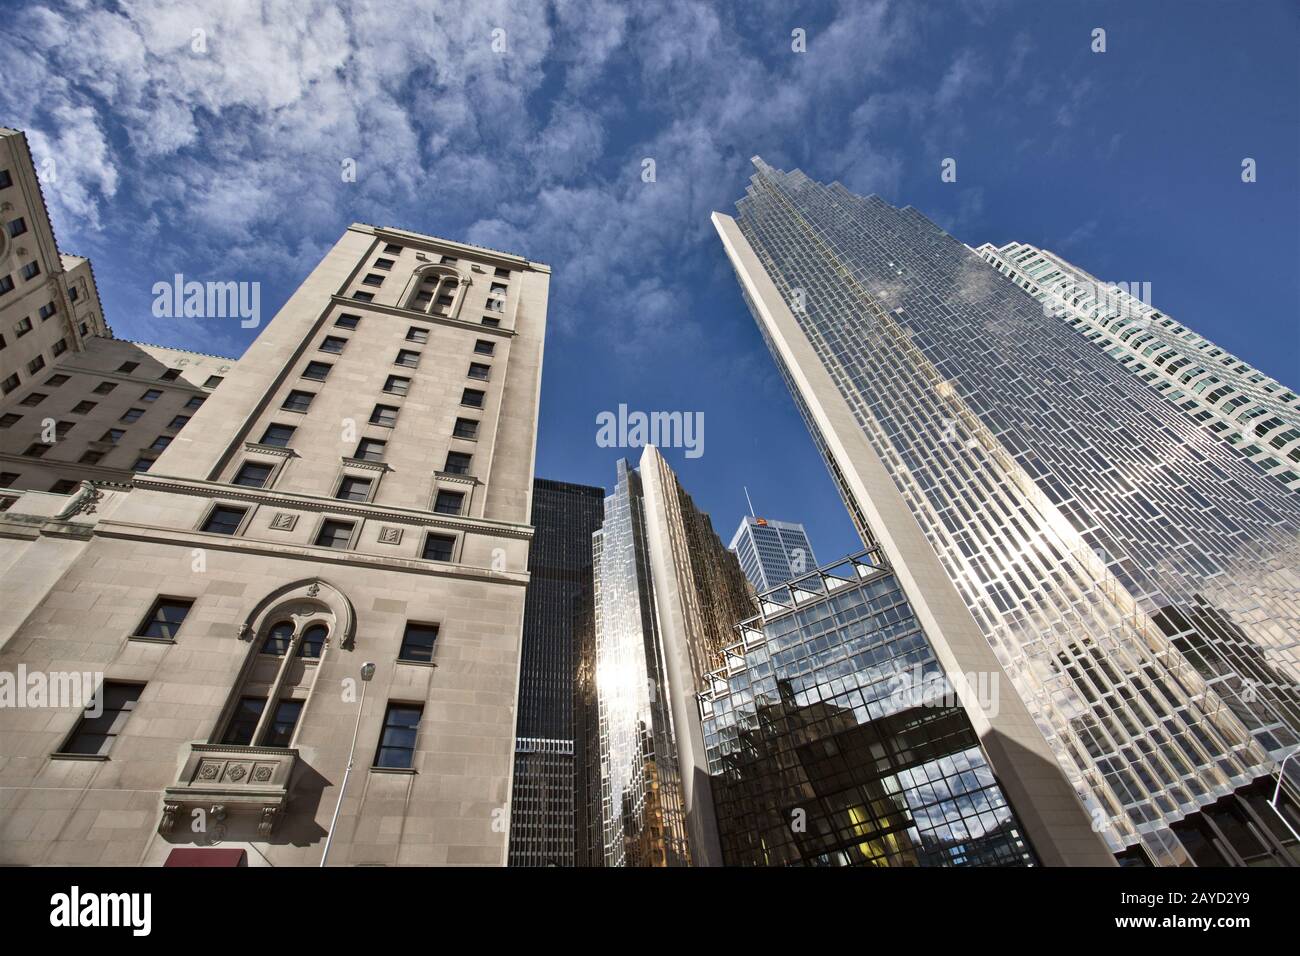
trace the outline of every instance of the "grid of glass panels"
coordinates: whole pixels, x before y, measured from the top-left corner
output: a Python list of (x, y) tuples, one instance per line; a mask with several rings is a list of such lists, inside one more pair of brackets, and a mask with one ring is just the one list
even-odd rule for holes
[[(1111, 353), (1065, 322), (1044, 322), (1040, 303), (917, 212), (757, 163), (758, 172), (740, 206), (739, 225), (812, 344), (1065, 769), (1116, 850), (1141, 840), (1160, 863), (1186, 860), (1168, 824), (1270, 771), (1273, 757), (1295, 748), (1300, 717), (1296, 634), (1300, 634), (1300, 501), (1238, 450), (1208, 433), (1165, 396), (1125, 370)], [(814, 434), (866, 540), (871, 535), (823, 439)]]
[(979, 742), (897, 580), (877, 552), (843, 578), (829, 577), (825, 595), (810, 601), (764, 594), (764, 614), (740, 628), (745, 640), (732, 649), (732, 665), (716, 674), (700, 705), (724, 860), (730, 865), (893, 866), (1035, 865), (1035, 856), (980, 747)]

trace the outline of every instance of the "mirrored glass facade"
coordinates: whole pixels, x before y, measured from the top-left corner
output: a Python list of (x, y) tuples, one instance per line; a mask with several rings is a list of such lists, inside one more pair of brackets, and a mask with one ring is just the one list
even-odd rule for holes
[(700, 699), (724, 862), (730, 865), (895, 866), (1035, 865), (1035, 856), (960, 704), (900, 586), (878, 549), (805, 576), (761, 596), (762, 612), (736, 629), (740, 638)]
[[(1107, 347), (1069, 323), (1045, 318), (1042, 303), (918, 212), (772, 168), (756, 159), (757, 172), (738, 208), (737, 227), (833, 386), (901, 498), (1114, 851), (1139, 844), (1159, 864), (1189, 861), (1171, 825), (1275, 769), (1275, 759), (1295, 748), (1300, 724), (1300, 500), (1238, 448), (1210, 433), (1166, 395), (1131, 373)], [(810, 409), (823, 399), (772, 349), (866, 543), (874, 543), (859, 471), (841, 452), (844, 434), (826, 434)], [(771, 347), (771, 311), (754, 307), (753, 281), (732, 251), (747, 299)]]

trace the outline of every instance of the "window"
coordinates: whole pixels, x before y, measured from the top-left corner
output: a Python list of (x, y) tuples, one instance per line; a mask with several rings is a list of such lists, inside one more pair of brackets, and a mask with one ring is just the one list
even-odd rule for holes
[(47, 320), (58, 310), (53, 302), (42, 305), (38, 311), (40, 320), (43, 322)]
[(239, 700), (221, 743), (228, 745), (243, 746), (251, 744), (258, 723), (265, 705), (265, 700), (257, 698), (245, 697)]
[(411, 381), (409, 377), (393, 375), (389, 375), (386, 380), (383, 390), (388, 393), (404, 396), (408, 394)]
[(173, 440), (171, 436), (160, 435), (156, 437), (153, 443), (149, 446), (149, 450), (156, 451), (163, 451)]
[(465, 494), (458, 492), (439, 490), (436, 495), (434, 511), (438, 513), (457, 515), (461, 514)]
[(374, 268), (384, 270), (390, 270), (394, 264), (394, 260), (385, 258), (377, 258), (374, 264)]
[(193, 396), (189, 399), (187, 401), (183, 407), (187, 409), (196, 409), (202, 406), (205, 400), (205, 396), (198, 395), (200, 396)]
[(359, 501), (368, 501), (370, 490), (373, 483), (371, 479), (352, 476), (344, 476), (335, 497), (340, 500)]
[(421, 352), (403, 349), (399, 351), (395, 360), (395, 364), (405, 367), (414, 368), (418, 367)]
[(485, 392), (476, 389), (466, 388), (463, 392), (461, 403), (463, 405), (476, 408), (483, 408), (484, 402)]
[(434, 646), (438, 633), (438, 626), (431, 624), (422, 624), (408, 622), (405, 629), (402, 643), (399, 652), (398, 659), (405, 661), (432, 662)]
[(19, 386), (20, 382), (19, 375), (16, 373), (7, 377), (2, 381), (0, 381), (0, 391), (4, 394), (9, 394)]
[(3, 335), (4, 334), (0, 334), (0, 351), (7, 347), (7, 343)]
[(374, 273), (369, 273), (363, 278), (362, 283), (365, 285), (374, 287), (381, 286), (384, 280), (384, 276)]
[(291, 646), (294, 629), (293, 624), (286, 622), (281, 622), (270, 629), (261, 648), (260, 653), (278, 656), (284, 656)]
[(499, 312), (504, 311), (504, 300), (489, 298), (486, 303), (486, 308), (490, 311), (494, 311)]
[(507, 294), (507, 286), (502, 283), (492, 283), (490, 287), (489, 292), (494, 295), (503, 296)]
[(119, 373), (128, 374), (134, 371), (138, 367), (138, 363), (134, 362), (124, 362), (119, 366), (117, 370)]
[(213, 375), (208, 377), (204, 384), (204, 388), (215, 388), (224, 380), (223, 376)]
[(75, 490), (80, 484), (78, 481), (69, 479), (60, 479), (53, 484), (50, 489), (50, 493), (63, 494), (68, 494)]
[(160, 377), (160, 381), (175, 381), (181, 375), (181, 369), (167, 369)]
[(88, 709), (102, 711), (98, 717), (83, 716), (78, 722), (72, 733), (61, 749), (61, 753), (105, 756), (109, 753), (115, 739), (122, 731), (141, 696), (145, 685), (110, 681), (104, 681), (95, 700), (96, 706)]
[(360, 321), (360, 316), (353, 314), (342, 314), (336, 319), (335, 326), (344, 329), (351, 330), (356, 329)]
[(20, 274), (25, 280), (29, 280), (33, 279), (39, 275), (41, 271), (39, 265), (35, 260), (25, 265), (20, 269)]
[(422, 555), (424, 559), (437, 561), (448, 562), (452, 561), (455, 540), (453, 536), (429, 533), (425, 540)]
[(25, 221), (21, 216), (5, 224), (10, 237), (16, 237), (26, 232), (27, 228)]
[(366, 438), (360, 441), (353, 457), (358, 460), (369, 461), (382, 461), (386, 444), (384, 440)]
[(471, 455), (465, 453), (452, 451), (448, 453), (444, 472), (452, 474), (468, 474), (472, 457)]
[(87, 451), (79, 458), (79, 463), (90, 464), (97, 464), (103, 459), (103, 452), (93, 451)]
[(118, 420), (126, 423), (132, 423), (136, 421), (143, 415), (145, 410), (141, 408), (137, 408), (133, 407), (128, 409)]
[(0, 472), (0, 487), (11, 487), (18, 478), (20, 474), (9, 472)]
[(385, 254), (398, 255), (402, 252), (404, 247), (392, 243), (388, 243), (383, 250)]
[(33, 327), (32, 323), (29, 317), (23, 317), (14, 327), (15, 334), (17, 338), (21, 338), (31, 331)]
[(511, 273), (509, 269), (499, 267), (494, 270), (495, 277), (508, 279), (510, 277)]
[(362, 291), (355, 291), (352, 295), (352, 299), (364, 302), (372, 302), (374, 298), (373, 294)]
[(330, 353), (337, 354), (341, 353), (346, 345), (348, 340), (346, 338), (338, 336), (326, 336), (319, 346), (319, 350)]
[(449, 255), (443, 255), (441, 258), (441, 264), (448, 264), (448, 265), (457, 263), (457, 258)]
[(70, 286), (68, 289), (70, 300), (74, 303), (78, 301), (79, 297), (79, 289), (75, 286)]
[(324, 381), (328, 375), (332, 367), (330, 364), (316, 361), (307, 362), (307, 365), (302, 374), (303, 378), (319, 381)]
[(284, 448), (287, 447), (296, 429), (292, 426), (279, 424), (270, 424), (264, 432), (260, 440), (260, 444)]
[(349, 546), (355, 523), (331, 519), (327, 519), (322, 524), (313, 544), (323, 547), (345, 549)]
[(258, 488), (264, 487), (273, 470), (271, 465), (254, 462), (244, 462), (233, 478), (232, 484)]
[(160, 598), (156, 601), (151, 610), (142, 623), (135, 636), (165, 640), (174, 640), (178, 632), (193, 604), (193, 600), (183, 599)]
[(226, 506), (215, 506), (201, 529), (203, 532), (231, 535), (235, 535), (248, 509)]
[(0, 417), (0, 428), (10, 428), (12, 425), (21, 420), (22, 416), (12, 413), (7, 413)]
[(467, 439), (477, 439), (479, 421), (463, 418), (457, 418), (454, 426), (453, 435), (455, 437)]
[(315, 393), (298, 390), (292, 390), (287, 395), (281, 407), (282, 409), (291, 411), (304, 413), (308, 411), (310, 405)]
[(484, 316), (481, 321), (481, 324), (486, 327), (495, 328), (500, 327), (500, 320), (494, 317)]
[(384, 768), (409, 769), (413, 768), (416, 739), (422, 712), (422, 705), (390, 703), (386, 710), (379, 745), (375, 759), (375, 766)]
[(152, 457), (142, 455), (138, 457), (131, 467), (131, 470), (138, 472), (147, 472), (156, 459)]
[(470, 378), (487, 381), (489, 377), (490, 371), (490, 366), (482, 363), (471, 363), (469, 367), (468, 374)]
[(27, 368), (30, 374), (34, 375), (44, 368), (46, 363), (43, 356), (38, 355), (27, 364)]
[(27, 457), (40, 458), (46, 454), (50, 446), (43, 443), (32, 443), (22, 454)]
[(73, 428), (75, 424), (74, 422), (66, 421), (58, 421), (56, 424), (56, 436), (61, 439), (67, 435)]
[(110, 429), (101, 436), (100, 441), (111, 444), (116, 444), (124, 436), (125, 431), (121, 429)]
[(100, 383), (93, 391), (93, 393), (101, 395), (109, 394), (117, 387), (116, 383), (109, 382), (105, 381)]
[(177, 430), (183, 428), (191, 418), (189, 416), (181, 415), (177, 415), (168, 423), (167, 428), (173, 430)]
[(45, 387), (58, 387), (70, 380), (68, 375), (61, 374), (54, 374), (43, 383)]
[(9, 188), (12, 184), (12, 178), (9, 170), (0, 170), (0, 189)]
[(38, 405), (47, 397), (46, 393), (32, 392), (27, 395), (24, 399), (19, 402), (19, 406), (32, 407)]
[(394, 428), (399, 411), (397, 407), (378, 404), (374, 407), (369, 420), (371, 424)]
[(298, 656), (311, 659), (319, 659), (323, 652), (325, 640), (329, 629), (323, 625), (316, 624), (307, 628), (302, 637), (298, 649)]
[(71, 413), (76, 414), (86, 414), (94, 408), (96, 407), (97, 403), (92, 401), (84, 400), (79, 402), (71, 409)]
[(163, 394), (161, 390), (152, 388), (147, 390), (140, 396), (140, 400), (147, 402), (152, 402), (157, 400)]
[(287, 747), (292, 737), (295, 726), (303, 708), (304, 701), (299, 700), (281, 700), (277, 705), (272, 717), (270, 724), (265, 733), (262, 745), (273, 747)]
[(61, 338), (51, 345), (51, 352), (54, 357), (57, 357), (66, 352), (68, 347), (66, 338)]
[(412, 342), (420, 344), (425, 344), (428, 340), (429, 330), (425, 328), (415, 327), (410, 327), (406, 335), (406, 340)]
[(495, 343), (485, 340), (476, 340), (474, 351), (478, 354), (490, 356), (494, 354)]

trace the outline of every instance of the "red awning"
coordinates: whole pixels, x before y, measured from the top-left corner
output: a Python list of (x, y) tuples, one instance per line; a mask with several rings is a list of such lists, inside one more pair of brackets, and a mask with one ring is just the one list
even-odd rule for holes
[(183, 847), (172, 849), (164, 865), (166, 867), (236, 867), (247, 866), (247, 855), (245, 849), (225, 848), (203, 848)]

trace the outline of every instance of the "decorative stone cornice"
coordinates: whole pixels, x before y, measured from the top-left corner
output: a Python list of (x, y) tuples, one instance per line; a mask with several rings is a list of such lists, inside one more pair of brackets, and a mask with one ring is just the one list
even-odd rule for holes
[[(416, 319), (445, 326), (474, 331), (486, 335), (492, 335), (507, 339), (515, 337), (516, 333), (510, 328), (488, 326), (466, 319), (449, 317), (401, 307), (372, 302), (364, 302), (335, 294), (330, 299), (335, 304), (348, 309), (360, 309), (373, 311), (405, 319)], [(500, 314), (505, 318), (505, 313)]]
[(253, 452), (288, 458), (300, 457), (293, 449), (285, 447), (275, 446), (249, 441), (244, 441), (244, 447), (245, 451)]
[(382, 473), (386, 473), (394, 470), (387, 463), (380, 461), (373, 461), (346, 456), (341, 456), (341, 464), (346, 467), (376, 471)]

